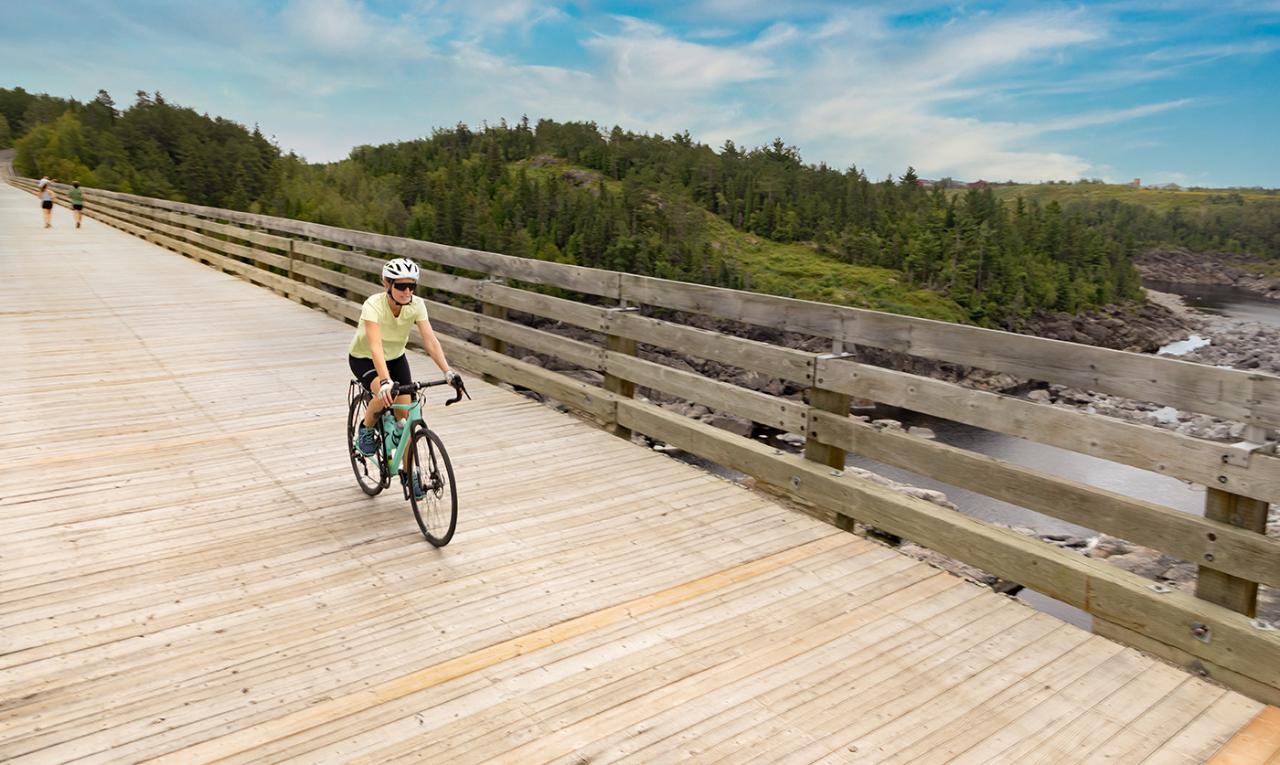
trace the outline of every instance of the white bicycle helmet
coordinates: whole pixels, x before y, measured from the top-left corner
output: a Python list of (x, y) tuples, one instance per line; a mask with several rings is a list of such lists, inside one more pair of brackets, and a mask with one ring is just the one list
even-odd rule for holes
[(389, 261), (385, 264), (382, 270), (382, 277), (389, 280), (410, 279), (416, 282), (419, 278), (420, 270), (416, 263), (409, 259), (405, 258), (397, 258)]

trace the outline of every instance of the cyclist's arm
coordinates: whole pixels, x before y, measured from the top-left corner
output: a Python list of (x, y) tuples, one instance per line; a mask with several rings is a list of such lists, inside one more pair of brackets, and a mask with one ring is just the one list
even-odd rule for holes
[(449, 372), (450, 368), (445, 357), (443, 349), (428, 320), (424, 319), (416, 323), (422, 338), (425, 350), (443, 374)]
[(374, 366), (378, 376), (373, 385), (374, 392), (382, 381), (391, 379), (384, 354), (381, 338), (381, 330), (377, 321), (364, 320), (364, 325)]

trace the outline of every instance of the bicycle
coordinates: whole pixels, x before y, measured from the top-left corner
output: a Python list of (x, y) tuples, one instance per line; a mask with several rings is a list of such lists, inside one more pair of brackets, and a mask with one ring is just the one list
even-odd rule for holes
[[(457, 520), (457, 494), (451, 462), (439, 436), (427, 426), (421, 412), (423, 398), (418, 393), (427, 388), (448, 384), (446, 380), (393, 385), (392, 397), (408, 394), (415, 396), (411, 404), (394, 404), (382, 412), (376, 431), (377, 448), (373, 455), (366, 456), (358, 449), (356, 438), (373, 394), (357, 380), (352, 380), (348, 390), (349, 413), (347, 424), (347, 447), (358, 484), (367, 495), (374, 496), (390, 486), (393, 474), (399, 475), (406, 500), (410, 502), (419, 527), (428, 542), (437, 547), (448, 544), (455, 532)], [(464, 396), (471, 398), (458, 379), (454, 397), (445, 402), (446, 407), (455, 403)], [(405, 411), (406, 415), (397, 428), (394, 410)]]

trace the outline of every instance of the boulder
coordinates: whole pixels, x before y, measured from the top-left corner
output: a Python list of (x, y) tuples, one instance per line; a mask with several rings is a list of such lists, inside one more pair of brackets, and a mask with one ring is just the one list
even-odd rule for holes
[(717, 412), (707, 416), (702, 420), (710, 425), (744, 437), (750, 437), (753, 429), (752, 423), (745, 418), (730, 414)]

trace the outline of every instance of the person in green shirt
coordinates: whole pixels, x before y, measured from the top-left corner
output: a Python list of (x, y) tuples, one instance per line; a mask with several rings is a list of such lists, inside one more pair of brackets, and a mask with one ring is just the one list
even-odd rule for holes
[(83, 193), (77, 180), (72, 185), (72, 189), (68, 192), (68, 196), (72, 205), (73, 215), (76, 228), (80, 228), (81, 224), (83, 207)]
[[(413, 260), (398, 258), (387, 262), (383, 268), (382, 275), (385, 291), (370, 296), (363, 304), (358, 325), (349, 349), (349, 366), (356, 378), (375, 395), (366, 410), (363, 424), (358, 433), (357, 446), (365, 456), (372, 456), (377, 450), (375, 423), (382, 410), (393, 403), (408, 404), (411, 396), (403, 395), (392, 399), (391, 392), (393, 384), (407, 384), (413, 382), (405, 351), (411, 330), (415, 326), (419, 329), (424, 348), (451, 385), (458, 387), (462, 385), (461, 377), (450, 369), (439, 341), (429, 324), (425, 301), (415, 294), (420, 270)], [(397, 409), (396, 417), (402, 420), (406, 412)]]

